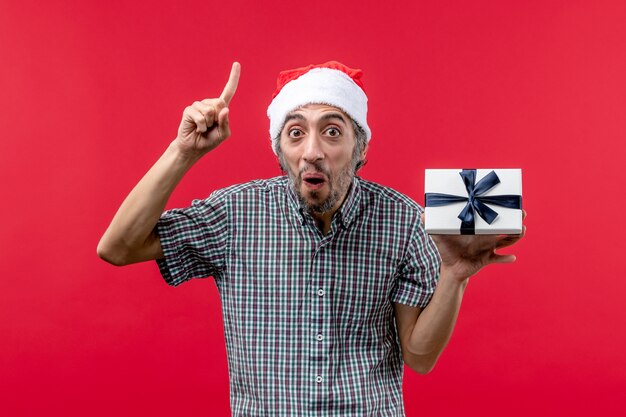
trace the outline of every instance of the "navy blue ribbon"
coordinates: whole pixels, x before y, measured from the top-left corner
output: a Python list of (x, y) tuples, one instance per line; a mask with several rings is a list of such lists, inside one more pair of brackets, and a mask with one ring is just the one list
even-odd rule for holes
[(425, 193), (425, 206), (432, 207), (442, 206), (458, 202), (468, 202), (457, 217), (462, 221), (461, 228), (461, 234), (475, 234), (475, 222), (474, 211), (489, 224), (493, 222), (499, 214), (485, 204), (490, 204), (515, 209), (521, 209), (521, 195), (515, 195), (481, 196), (501, 181), (493, 170), (479, 181), (475, 183), (476, 175), (476, 169), (464, 169), (459, 173), (463, 180), (468, 194), (468, 196), (460, 196), (436, 193)]

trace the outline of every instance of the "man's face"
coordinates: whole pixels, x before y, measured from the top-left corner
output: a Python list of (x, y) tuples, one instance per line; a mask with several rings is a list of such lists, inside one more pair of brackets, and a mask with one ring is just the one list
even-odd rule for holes
[(305, 209), (312, 213), (320, 214), (334, 211), (339, 208), (347, 193), (353, 179), (355, 166), (365, 156), (365, 149), (355, 155), (355, 132), (350, 118), (342, 111), (332, 106), (317, 104), (310, 104), (291, 112), (287, 117), (286, 122), (281, 132), (279, 157), (282, 167), (287, 171), (291, 184)]

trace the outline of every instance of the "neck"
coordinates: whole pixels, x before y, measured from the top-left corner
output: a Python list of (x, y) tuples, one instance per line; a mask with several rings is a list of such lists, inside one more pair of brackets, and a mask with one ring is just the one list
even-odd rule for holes
[(341, 199), (329, 210), (321, 213), (317, 212), (311, 212), (311, 215), (315, 221), (317, 226), (324, 236), (330, 231), (332, 220), (335, 214), (343, 204), (351, 188), (350, 186)]
[(322, 233), (324, 235), (328, 234), (330, 230), (331, 226), (332, 218), (337, 210), (336, 208), (329, 211), (322, 213), (311, 213), (311, 215), (315, 221), (318, 228)]

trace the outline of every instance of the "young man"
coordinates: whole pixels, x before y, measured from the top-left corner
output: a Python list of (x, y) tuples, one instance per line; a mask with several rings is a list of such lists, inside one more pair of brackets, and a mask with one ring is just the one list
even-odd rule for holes
[(496, 249), (515, 243), (522, 236), (438, 236), (436, 245), (425, 232), (421, 221), (422, 209), (410, 199), (390, 189), (354, 176), (363, 163), (371, 135), (367, 122), (367, 99), (360, 80), (361, 72), (333, 62), (282, 72), (269, 110), (271, 143), (286, 176), (236, 185), (213, 193), (208, 199), (193, 202), (191, 207), (162, 212), (172, 191), (190, 167), (229, 136), (228, 107), (238, 84), (240, 65), (233, 64), (230, 78), (220, 97), (196, 102), (184, 111), (177, 138), (124, 201), (98, 246), (99, 256), (116, 266), (156, 259), (164, 279), (173, 286), (196, 277), (214, 276), (222, 302), (229, 365), (232, 415), (236, 416), (363, 415), (404, 416), (401, 387), (404, 362), (418, 373), (429, 373), (451, 336), (468, 278), (489, 263), (514, 261), (514, 255), (497, 255)]

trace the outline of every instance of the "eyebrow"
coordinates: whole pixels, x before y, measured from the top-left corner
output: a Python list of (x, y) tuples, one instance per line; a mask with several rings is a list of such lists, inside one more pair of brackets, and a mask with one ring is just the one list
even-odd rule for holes
[(289, 113), (285, 118), (284, 124), (287, 124), (289, 121), (294, 120), (305, 120), (304, 116), (300, 114), (296, 113)]
[[(347, 124), (347, 122), (342, 114), (335, 112), (330, 112), (332, 113), (327, 113), (320, 117), (319, 121), (321, 122), (333, 119), (337, 119), (341, 121), (345, 124)], [(297, 113), (291, 113), (286, 116), (284, 123), (285, 124), (292, 120), (298, 120), (302, 121), (307, 119), (301, 114)]]
[(339, 113), (327, 113), (320, 117), (319, 121), (325, 121), (333, 119), (338, 119), (344, 123), (344, 124), (348, 124), (347, 123), (344, 117)]

